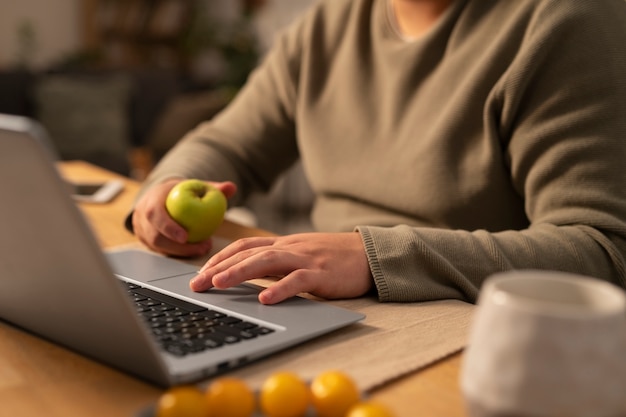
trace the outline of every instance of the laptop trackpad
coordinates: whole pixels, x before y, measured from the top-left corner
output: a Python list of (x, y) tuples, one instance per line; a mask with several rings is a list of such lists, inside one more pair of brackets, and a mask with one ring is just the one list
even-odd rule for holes
[(228, 300), (243, 300), (251, 297), (257, 303), (256, 298), (260, 290), (258, 286), (248, 283), (244, 283), (232, 288), (222, 290), (212, 289), (204, 293), (195, 293), (189, 289), (189, 281), (197, 274), (198, 268), (194, 266), (163, 256), (140, 250), (132, 249), (108, 252), (106, 254), (114, 273), (121, 277), (140, 282), (171, 292), (192, 298), (205, 303)]
[(149, 282), (171, 277), (188, 274), (195, 274), (199, 269), (195, 266), (191, 265), (169, 258), (140, 250), (131, 249), (118, 251), (105, 252), (114, 273), (120, 276), (141, 282)]

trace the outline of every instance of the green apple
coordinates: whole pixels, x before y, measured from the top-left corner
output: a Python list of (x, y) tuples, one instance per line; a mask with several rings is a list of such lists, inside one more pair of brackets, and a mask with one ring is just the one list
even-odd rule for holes
[(188, 232), (188, 243), (194, 243), (206, 240), (215, 232), (222, 222), (227, 208), (227, 200), (222, 192), (206, 182), (196, 179), (190, 179), (182, 181), (173, 187), (166, 198), (165, 206), (170, 216)]

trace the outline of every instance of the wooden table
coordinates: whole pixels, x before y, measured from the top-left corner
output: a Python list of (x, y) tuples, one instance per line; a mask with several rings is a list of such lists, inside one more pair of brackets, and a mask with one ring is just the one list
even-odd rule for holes
[[(57, 417), (134, 416), (137, 412), (157, 399), (163, 390), (36, 337), (0, 321), (0, 417)], [(466, 415), (458, 385), (459, 369), (462, 354), (457, 354), (416, 373), (410, 375), (376, 390), (371, 397), (385, 403), (393, 409), (398, 417), (460, 417)], [(79, 180), (98, 180), (117, 177), (125, 181), (125, 189), (112, 203), (101, 205), (80, 203), (103, 248), (136, 242), (136, 238), (122, 227), (123, 221), (139, 188), (138, 183), (83, 162), (65, 162), (59, 167), (65, 178)], [(231, 239), (235, 239), (246, 236), (268, 234), (268, 232), (225, 222), (216, 234)]]

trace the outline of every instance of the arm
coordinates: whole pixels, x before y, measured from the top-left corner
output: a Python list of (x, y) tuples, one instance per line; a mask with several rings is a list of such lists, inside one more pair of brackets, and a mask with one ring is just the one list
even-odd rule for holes
[[(582, 273), (624, 285), (626, 244), (626, 173), (622, 167), (626, 158), (626, 107), (625, 62), (619, 41), (624, 38), (623, 3), (613, 2), (615, 10), (603, 9), (610, 17), (586, 9), (559, 22), (543, 9), (526, 32), (525, 45), (486, 102), (484, 114), (485, 134), (493, 135), (500, 143), (507, 175), (499, 180), (510, 181), (523, 207), (530, 225), (520, 230), (489, 231), (485, 230), (455, 230), (401, 225), (393, 227), (358, 226), (361, 248), (354, 241), (354, 234), (341, 234), (341, 240), (332, 241), (327, 234), (299, 235), (297, 241), (281, 238), (237, 243), (217, 256), (190, 285), (199, 291), (215, 286), (228, 286), (263, 275), (285, 276), (261, 302), (272, 302), (305, 290), (328, 298), (363, 295), (373, 279), (381, 301), (423, 301), (452, 298), (474, 301), (484, 279), (492, 273), (513, 268), (557, 269)], [(489, 195), (485, 204), (492, 210), (505, 195)], [(363, 254), (358, 250), (365, 250), (369, 270), (362, 270)], [(337, 282), (353, 283), (337, 288)], [(558, 2), (544, 2), (550, 7)]]
[(486, 109), (485, 120), (501, 138), (505, 162), (514, 188), (523, 199), (525, 211), (530, 223), (529, 228), (491, 233), (484, 230), (471, 231), (405, 227), (385, 228), (363, 226), (358, 229), (363, 237), (380, 299), (384, 301), (415, 301), (450, 298), (474, 301), (485, 278), (495, 272), (517, 268), (552, 269), (582, 273), (625, 286), (626, 224), (626, 140), (626, 60), (620, 46), (626, 27), (623, 2), (607, 2), (607, 7), (597, 8), (593, 5), (560, 21), (538, 18), (526, 32), (528, 38)]
[(297, 26), (293, 26), (295, 34), (285, 37), (251, 76), (249, 81), (230, 105), (213, 119), (202, 124), (188, 134), (160, 161), (142, 187), (132, 211), (126, 219), (126, 227), (137, 235), (142, 242), (155, 251), (182, 256), (197, 256), (207, 253), (211, 246), (210, 241), (193, 245), (185, 244), (186, 232), (166, 214), (163, 201), (174, 184), (184, 178), (197, 178), (219, 183), (223, 192), (236, 204), (244, 200), (252, 190), (267, 190), (278, 175), (298, 158), (292, 109), (295, 101), (293, 69), (298, 57)]
[(151, 173), (142, 190), (171, 177), (208, 179), (216, 181), (232, 181), (236, 183), (240, 194), (238, 201), (242, 200), (253, 190), (267, 190), (278, 175), (293, 163), (298, 157), (295, 135), (294, 110), (295, 105), (294, 66), (299, 54), (297, 36), (287, 33), (277, 44), (259, 66), (251, 74), (248, 81), (229, 105), (212, 119), (201, 124), (185, 136), (168, 152)]

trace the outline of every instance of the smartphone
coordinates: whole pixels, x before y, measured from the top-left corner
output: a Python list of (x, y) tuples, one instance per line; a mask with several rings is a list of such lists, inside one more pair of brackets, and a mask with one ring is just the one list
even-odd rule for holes
[(73, 198), (77, 201), (95, 203), (106, 203), (111, 201), (123, 190), (124, 186), (123, 182), (120, 180), (111, 180), (103, 182), (71, 182), (70, 187)]

